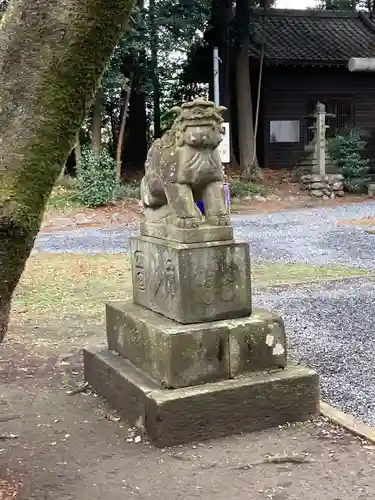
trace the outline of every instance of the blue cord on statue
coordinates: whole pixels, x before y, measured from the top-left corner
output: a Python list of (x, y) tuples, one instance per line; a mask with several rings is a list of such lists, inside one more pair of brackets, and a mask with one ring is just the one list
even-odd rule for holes
[(197, 206), (203, 215), (204, 215), (204, 204), (203, 200), (198, 200), (196, 203)]

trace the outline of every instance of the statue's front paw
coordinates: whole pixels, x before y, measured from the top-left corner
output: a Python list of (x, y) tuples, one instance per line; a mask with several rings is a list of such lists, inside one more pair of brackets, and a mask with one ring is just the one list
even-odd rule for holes
[(227, 215), (219, 215), (215, 216), (212, 216), (207, 218), (207, 223), (211, 225), (218, 226), (230, 226), (231, 224), (230, 217)]
[(224, 226), (229, 226), (231, 225), (231, 221), (229, 216), (227, 215), (223, 215), (218, 217), (219, 221), (219, 224), (217, 225)]
[(199, 227), (199, 222), (197, 218), (193, 217), (190, 217), (186, 218), (178, 218), (176, 223), (177, 227), (184, 229), (191, 229)]

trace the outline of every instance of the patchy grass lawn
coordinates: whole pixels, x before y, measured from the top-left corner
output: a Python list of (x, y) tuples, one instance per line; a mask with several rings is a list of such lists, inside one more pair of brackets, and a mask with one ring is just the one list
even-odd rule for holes
[(331, 280), (370, 275), (371, 271), (340, 265), (334, 265), (318, 267), (307, 264), (287, 264), (271, 263), (259, 264), (253, 264), (252, 274), (254, 286), (261, 287), (270, 287), (290, 284), (319, 281), (322, 280)]
[(63, 186), (58, 186), (53, 189), (51, 194), (47, 203), (46, 209), (46, 213), (53, 213), (57, 212), (61, 213), (70, 212), (75, 209), (83, 206), (78, 200), (74, 189)]
[[(43, 254), (31, 257), (16, 292), (13, 304), (13, 318), (19, 325), (31, 320), (43, 323), (50, 319), (58, 323), (72, 317), (82, 320), (87, 324), (96, 324), (104, 322), (104, 302), (119, 300), (131, 294), (131, 278), (129, 258), (123, 254), (101, 254), (97, 255), (75, 254)], [(254, 264), (252, 269), (253, 287), (269, 287), (294, 283), (342, 278), (370, 274), (365, 270), (354, 269), (343, 266), (315, 267), (303, 264), (270, 264)]]
[(97, 255), (73, 254), (44, 254), (31, 257), (28, 262), (15, 296), (13, 303), (14, 314), (21, 320), (29, 316), (43, 318), (60, 319), (79, 315), (94, 320), (103, 313), (103, 301), (119, 300), (130, 290), (131, 284), (130, 266), (128, 257), (124, 255), (103, 254)]

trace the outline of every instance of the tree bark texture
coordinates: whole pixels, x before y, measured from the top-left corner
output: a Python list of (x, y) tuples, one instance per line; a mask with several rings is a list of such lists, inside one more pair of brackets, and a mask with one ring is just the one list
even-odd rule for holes
[(74, 152), (75, 150), (76, 168), (76, 170), (82, 167), (82, 151), (80, 137), (80, 130), (78, 130), (78, 131), (76, 134), (76, 138), (75, 147)]
[(4, 338), (8, 325), (11, 299), (31, 251), (40, 226), (45, 205), (54, 184), (76, 140), (76, 135), (98, 86), (102, 73), (133, 6), (133, 0), (13, 0), (0, 22), (0, 341)]
[(134, 83), (130, 97), (129, 110), (127, 121), (127, 131), (125, 143), (125, 148), (123, 149), (122, 162), (128, 170), (143, 170), (146, 159), (148, 146), (147, 138), (148, 126), (146, 110), (146, 97), (142, 90), (140, 90), (136, 83)]
[(102, 136), (101, 132), (102, 126), (102, 119), (103, 97), (103, 90), (101, 87), (97, 92), (94, 101), (93, 105), (92, 122), (92, 150), (99, 160), (101, 149), (101, 140)]
[(250, 12), (250, 5), (248, 0), (236, 0), (236, 21), (238, 33), (238, 38), (237, 43), (238, 49), (236, 61), (236, 84), (237, 106), (238, 132), (238, 142), (240, 167), (245, 178), (249, 179), (256, 176), (258, 169), (258, 164), (255, 152), (255, 139), (253, 117), (252, 92), (251, 86), (249, 62), (249, 34)]
[(229, 55), (230, 51), (229, 42), (229, 30), (233, 15), (233, 4), (232, 0), (212, 0), (211, 9), (211, 19), (213, 39), (212, 40), (213, 46), (218, 47), (220, 60), (219, 69), (219, 82), (220, 104), (228, 108), (224, 116), (225, 121), (231, 121), (230, 112), (230, 99), (229, 76), (230, 66)]
[(237, 55), (236, 66), (236, 84), (237, 106), (238, 130), (239, 152), (240, 168), (246, 178), (251, 178), (254, 170), (253, 165), (256, 169), (257, 163), (257, 159), (254, 155), (255, 139), (253, 117), (252, 92), (249, 69), (249, 56), (248, 58), (249, 43), (245, 40)]
[(121, 181), (122, 154), (123, 148), (124, 137), (129, 105), (131, 90), (131, 79), (124, 87), (122, 93), (122, 103), (120, 115), (121, 117), (120, 126), (117, 145), (116, 150), (116, 178), (118, 183), (122, 182)]
[(158, 68), (158, 33), (156, 23), (156, 5), (155, 0), (150, 0), (149, 5), (150, 31), (150, 41), (151, 63), (153, 93), (153, 110), (154, 132), (154, 138), (156, 139), (161, 137), (161, 123), (160, 94), (161, 93)]

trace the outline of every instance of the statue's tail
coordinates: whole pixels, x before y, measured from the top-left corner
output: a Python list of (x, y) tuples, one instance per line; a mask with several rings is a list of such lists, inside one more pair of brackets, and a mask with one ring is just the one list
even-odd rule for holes
[(141, 185), (141, 199), (145, 207), (151, 208), (155, 209), (165, 205), (168, 203), (166, 197), (163, 183), (159, 175), (154, 171), (148, 170), (142, 180)]

